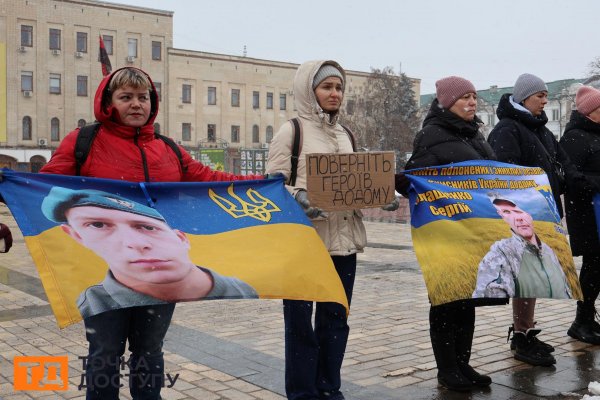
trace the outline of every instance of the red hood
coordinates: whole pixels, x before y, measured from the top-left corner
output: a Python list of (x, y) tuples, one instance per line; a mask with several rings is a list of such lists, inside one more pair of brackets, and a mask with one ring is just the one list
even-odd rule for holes
[[(111, 106), (105, 109), (102, 106), (104, 97), (112, 95), (108, 91), (109, 82), (116, 73), (125, 68), (121, 68), (114, 71), (109, 75), (103, 78), (96, 91), (94, 102), (94, 112), (96, 120), (104, 125), (114, 132), (126, 136), (132, 136), (137, 132), (137, 128), (130, 127), (122, 125), (117, 111)], [(153, 81), (145, 71), (135, 68), (147, 76), (151, 84), (152, 88), (150, 92), (151, 104), (151, 110), (149, 118), (145, 125), (140, 128), (140, 135), (154, 137), (154, 128), (153, 124), (157, 114), (159, 106), (158, 96)], [(127, 68), (134, 68), (132, 67), (124, 67)]]

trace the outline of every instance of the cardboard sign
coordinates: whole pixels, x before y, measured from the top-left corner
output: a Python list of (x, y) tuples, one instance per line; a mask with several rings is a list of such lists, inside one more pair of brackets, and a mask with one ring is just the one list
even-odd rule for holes
[(395, 152), (388, 152), (332, 153), (318, 153), (306, 155), (307, 187), (308, 197), (311, 205), (330, 211), (381, 207), (380, 206), (393, 202), (394, 196)]

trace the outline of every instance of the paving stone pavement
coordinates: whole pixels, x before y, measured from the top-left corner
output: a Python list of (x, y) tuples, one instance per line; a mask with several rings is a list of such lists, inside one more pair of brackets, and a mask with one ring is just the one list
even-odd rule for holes
[[(575, 303), (571, 301), (539, 300), (536, 312), (537, 325), (543, 329), (541, 337), (556, 347), (557, 365), (551, 368), (533, 367), (514, 360), (506, 342), (511, 316), (511, 306), (478, 308), (476, 328), (471, 364), (480, 371), (491, 375), (494, 382), (490, 388), (465, 394), (452, 393), (437, 387), (435, 364), (428, 335), (428, 297), (411, 243), (409, 226), (402, 223), (366, 222), (370, 244), (360, 256), (350, 319), (350, 337), (342, 372), (343, 390), (348, 400), (385, 399), (581, 399), (590, 381), (599, 380), (600, 348), (574, 341), (565, 334), (574, 316)], [(163, 388), (162, 395), (165, 400), (192, 399), (271, 400), (284, 399), (283, 379), (284, 357), (282, 303), (276, 300), (228, 300), (178, 304), (165, 344), (165, 373), (180, 376), (171, 388)], [(7, 209), (0, 205), (0, 220), (11, 227), (16, 242), (8, 254), (0, 254), (0, 398), (6, 400), (29, 399), (83, 399), (85, 394), (77, 388), (83, 370), (79, 356), (85, 356), (87, 347), (82, 322), (64, 329), (58, 329), (21, 234)], [(59, 392), (13, 391), (13, 357), (20, 356), (69, 355), (69, 390)], [(130, 399), (125, 379), (120, 398)]]

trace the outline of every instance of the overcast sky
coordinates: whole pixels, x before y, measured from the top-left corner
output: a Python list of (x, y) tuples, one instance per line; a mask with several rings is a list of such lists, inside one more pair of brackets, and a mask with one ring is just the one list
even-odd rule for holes
[(117, 2), (164, 10), (174, 11), (174, 47), (242, 56), (245, 45), (249, 57), (299, 63), (312, 59), (328, 58), (336, 60), (346, 69), (363, 71), (390, 66), (422, 81), (421, 94), (435, 92), (435, 80), (450, 75), (459, 75), (472, 81), (478, 89), (486, 89), (491, 85), (512, 86), (518, 75), (525, 72), (533, 73), (546, 81), (586, 77), (589, 62), (600, 55), (600, 1), (594, 0), (429, 0), (170, 0), (123, 0)]

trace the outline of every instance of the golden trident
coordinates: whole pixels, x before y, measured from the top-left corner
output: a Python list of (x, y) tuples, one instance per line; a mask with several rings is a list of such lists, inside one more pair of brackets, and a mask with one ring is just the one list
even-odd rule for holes
[(238, 205), (224, 197), (219, 196), (211, 189), (209, 189), (209, 196), (213, 201), (234, 218), (249, 217), (254, 218), (263, 222), (269, 222), (271, 219), (271, 213), (276, 212), (280, 212), (281, 210), (274, 202), (261, 195), (259, 192), (251, 188), (246, 191), (246, 194), (253, 203), (247, 202), (237, 195), (235, 195), (233, 182), (227, 189), (229, 196), (238, 201), (240, 205)]

